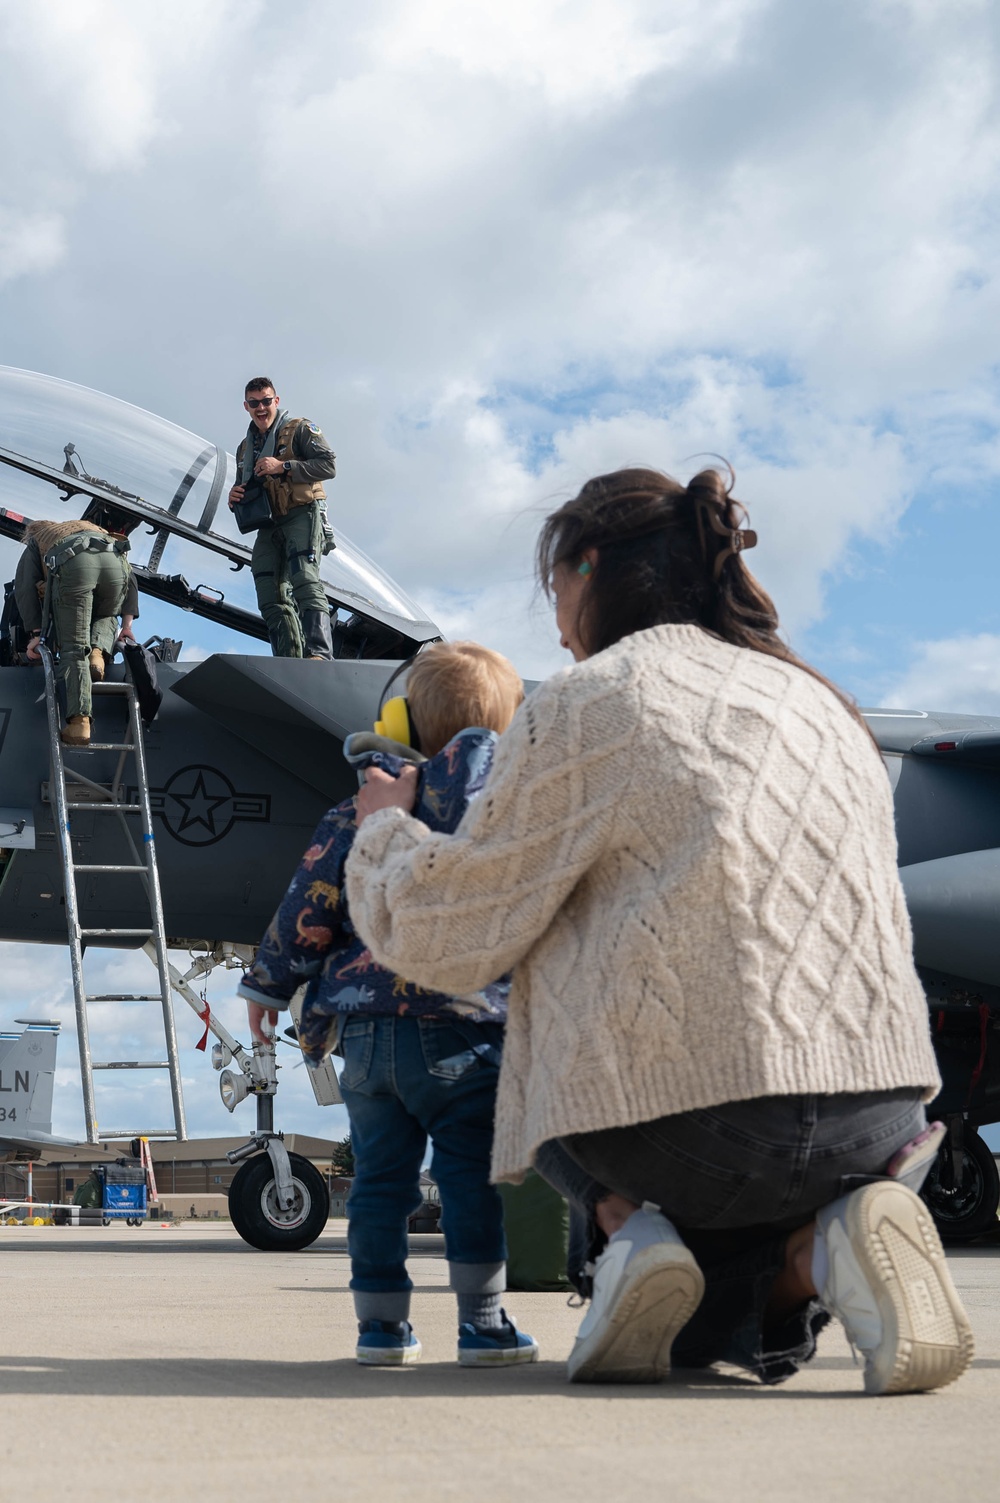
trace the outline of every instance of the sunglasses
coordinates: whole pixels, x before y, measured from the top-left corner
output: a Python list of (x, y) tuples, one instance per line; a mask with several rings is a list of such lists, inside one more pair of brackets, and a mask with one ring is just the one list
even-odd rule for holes
[(267, 407), (278, 399), (273, 398), (262, 398), (258, 399), (246, 398), (246, 404), (249, 408), (254, 409), (261, 407)]

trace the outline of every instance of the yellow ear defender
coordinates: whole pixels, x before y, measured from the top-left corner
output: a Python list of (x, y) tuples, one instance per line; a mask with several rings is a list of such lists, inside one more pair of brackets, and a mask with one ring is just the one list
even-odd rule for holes
[(381, 711), (381, 718), (374, 723), (375, 734), (385, 736), (404, 745), (418, 748), (414, 730), (411, 720), (407, 699), (403, 695), (387, 700)]

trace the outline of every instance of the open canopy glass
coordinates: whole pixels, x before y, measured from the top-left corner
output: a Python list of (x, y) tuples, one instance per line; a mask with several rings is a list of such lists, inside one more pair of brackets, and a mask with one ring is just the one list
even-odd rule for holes
[[(226, 502), (235, 477), (235, 457), (216, 445), (149, 412), (101, 392), (43, 374), (0, 366), (0, 462), (0, 506), (35, 517), (64, 518), (82, 515), (92, 489), (146, 503), (171, 514), (206, 538), (180, 537), (154, 525), (140, 527), (130, 536), (132, 561), (148, 575), (183, 575), (192, 587), (223, 596), (229, 604), (256, 615), (255, 595), (249, 568), (237, 566), (254, 539), (239, 534)], [(418, 606), (336, 527), (337, 549), (325, 557), (320, 570), (333, 606), (385, 624), (416, 642), (439, 634)], [(34, 474), (16, 468), (11, 455), (34, 462)], [(73, 494), (73, 475), (82, 494)], [(70, 489), (67, 497), (55, 482)], [(213, 545), (226, 543), (222, 553)]]

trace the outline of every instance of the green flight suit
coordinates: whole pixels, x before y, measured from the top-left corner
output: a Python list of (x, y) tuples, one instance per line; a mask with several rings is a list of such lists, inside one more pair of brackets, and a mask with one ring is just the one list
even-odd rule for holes
[[(129, 613), (138, 616), (137, 595), (127, 560), (111, 547), (98, 552), (87, 549), (65, 559), (50, 575), (48, 587), (49, 626), (42, 619), (41, 595), (44, 588), (44, 573), (39, 547), (33, 541), (24, 549), (15, 576), (15, 590), (24, 625), (29, 632), (46, 628), (52, 646), (58, 649), (58, 676), (65, 686), (67, 719), (75, 715), (92, 716), (92, 698), (89, 659), (92, 648), (99, 648), (111, 658), (119, 630), (117, 619), (129, 594)], [(65, 546), (75, 535), (62, 525), (60, 543)], [(87, 530), (102, 536), (101, 530), (95, 527)]]
[[(322, 481), (335, 477), (335, 455), (319, 428), (307, 419), (283, 418), (275, 438), (274, 457), (289, 464), (288, 474), (265, 477), (264, 484), (271, 503), (273, 521), (262, 526), (256, 533), (251, 560), (259, 610), (267, 627), (274, 656), (302, 657), (307, 649), (302, 629), (319, 620), (329, 623), (329, 607), (319, 575), (324, 546), (322, 502), (326, 501)], [(241, 478), (246, 445), (251, 442), (254, 463), (267, 439), (253, 424), (237, 450), (237, 479)]]
[(319, 504), (313, 503), (290, 510), (287, 515), (257, 530), (252, 552), (251, 563), (259, 608), (271, 638), (274, 655), (301, 658), (303, 654), (302, 620), (306, 611), (328, 612), (329, 608), (320, 578), (319, 564), (323, 543), (322, 517)]
[(92, 701), (89, 657), (92, 648), (99, 648), (111, 657), (118, 633), (118, 616), (124, 604), (130, 569), (125, 559), (112, 551), (100, 553), (83, 552), (68, 560), (52, 577), (50, 596), (51, 616), (59, 652), (59, 676), (65, 683), (68, 719), (75, 715), (92, 716)]

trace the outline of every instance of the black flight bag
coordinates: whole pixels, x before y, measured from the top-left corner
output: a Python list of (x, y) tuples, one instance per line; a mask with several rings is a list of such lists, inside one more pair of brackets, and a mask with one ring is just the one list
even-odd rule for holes
[(245, 486), (243, 499), (235, 504), (232, 508), (237, 527), (241, 534), (245, 534), (256, 531), (263, 525), (271, 523), (273, 519), (268, 495), (263, 482), (259, 477), (252, 474)]

